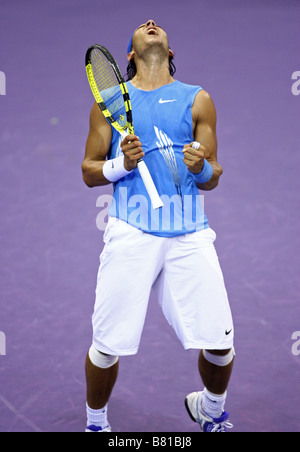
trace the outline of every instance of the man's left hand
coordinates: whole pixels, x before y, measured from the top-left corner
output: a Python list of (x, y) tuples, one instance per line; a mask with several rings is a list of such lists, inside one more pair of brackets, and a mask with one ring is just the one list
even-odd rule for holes
[(192, 144), (185, 145), (183, 149), (184, 156), (183, 161), (186, 165), (189, 171), (194, 174), (199, 174), (202, 170), (204, 164), (205, 152), (205, 147), (200, 145), (199, 149), (197, 149), (197, 150), (192, 147), (194, 143), (190, 143)]

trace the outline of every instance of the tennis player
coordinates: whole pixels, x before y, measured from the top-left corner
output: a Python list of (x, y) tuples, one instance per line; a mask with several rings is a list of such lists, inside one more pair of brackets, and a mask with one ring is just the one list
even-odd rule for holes
[[(173, 53), (170, 48), (166, 32), (153, 21), (149, 20), (136, 29), (128, 45), (128, 89), (131, 100), (135, 133), (124, 139), (110, 126), (95, 102), (91, 110), (90, 127), (82, 169), (84, 182), (90, 187), (114, 184), (113, 201), (110, 208), (110, 216), (104, 235), (105, 246), (100, 257), (93, 322), (93, 340), (86, 359), (87, 399), (87, 432), (110, 432), (111, 428), (107, 416), (107, 405), (118, 375), (119, 357), (137, 354), (144, 324), (151, 287), (155, 290), (164, 315), (175, 331), (184, 348), (199, 350), (198, 366), (203, 388), (187, 395), (185, 405), (192, 420), (200, 424), (201, 432), (225, 432), (231, 426), (225, 407), (228, 386), (234, 362), (234, 327), (228, 298), (214, 243), (216, 237), (203, 210), (199, 190), (211, 190), (218, 186), (222, 168), (217, 160), (216, 111), (210, 95), (201, 87), (184, 84), (174, 79)], [(154, 211), (137, 169), (137, 162), (141, 157), (147, 164), (164, 206)]]

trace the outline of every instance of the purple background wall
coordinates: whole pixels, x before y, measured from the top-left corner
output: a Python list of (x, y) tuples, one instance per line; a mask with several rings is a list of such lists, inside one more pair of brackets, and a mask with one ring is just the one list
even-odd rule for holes
[[(300, 97), (292, 94), (292, 73), (299, 71), (300, 3), (295, 0), (216, 0), (128, 1), (128, 8), (121, 8), (121, 1), (81, 0), (23, 1), (0, 0), (0, 70), (6, 74), (6, 95), (0, 96), (0, 191), (1, 215), (0, 330), (6, 334), (6, 356), (0, 356), (0, 431), (83, 431), (85, 424), (85, 392), (84, 361), (91, 339), (91, 319), (99, 254), (102, 249), (102, 232), (96, 228), (98, 195), (111, 192), (111, 188), (89, 190), (82, 182), (80, 166), (83, 156), (92, 99), (85, 75), (84, 56), (88, 45), (98, 42), (109, 47), (125, 73), (127, 42), (134, 28), (151, 17), (168, 31), (177, 69), (176, 78), (187, 83), (202, 85), (213, 97), (218, 113), (219, 158), (225, 170), (220, 187), (205, 196), (205, 206), (211, 225), (219, 235), (216, 244), (226, 281), (236, 325), (236, 365), (230, 386), (227, 406), (236, 431), (300, 431), (299, 406), (300, 357), (292, 353), (292, 333), (300, 330), (299, 233), (300, 183), (299, 123)], [(152, 295), (139, 355), (122, 359), (119, 379), (110, 403), (109, 416), (114, 431), (163, 431), (186, 432), (198, 430), (185, 413), (183, 403), (186, 393), (202, 388), (197, 372), (197, 351), (184, 352), (159, 309)]]

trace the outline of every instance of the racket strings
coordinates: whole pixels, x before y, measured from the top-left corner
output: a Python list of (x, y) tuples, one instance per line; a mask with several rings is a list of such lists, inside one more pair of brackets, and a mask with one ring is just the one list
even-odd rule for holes
[(97, 87), (105, 105), (112, 117), (120, 126), (125, 128), (127, 123), (126, 110), (123, 95), (118, 80), (112, 67), (108, 61), (98, 49), (94, 49), (91, 55), (91, 63), (93, 74)]

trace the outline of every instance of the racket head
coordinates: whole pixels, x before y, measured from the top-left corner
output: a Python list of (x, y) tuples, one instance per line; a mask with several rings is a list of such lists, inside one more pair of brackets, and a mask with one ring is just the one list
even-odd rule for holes
[(85, 60), (86, 71), (89, 83), (95, 99), (107, 121), (122, 135), (134, 134), (131, 105), (130, 99), (127, 87), (120, 70), (115, 60), (109, 51), (103, 46), (98, 44), (94, 44), (87, 49)]

